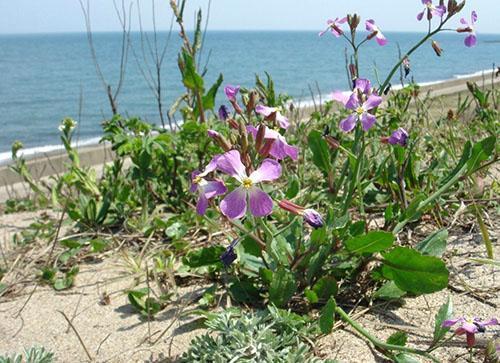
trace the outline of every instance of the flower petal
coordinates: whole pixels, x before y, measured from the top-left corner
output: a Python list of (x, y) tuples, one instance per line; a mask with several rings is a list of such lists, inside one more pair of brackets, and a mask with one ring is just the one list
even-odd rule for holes
[(196, 178), (196, 177), (200, 175), (200, 172), (197, 170), (196, 170), (191, 173), (191, 181), (190, 192), (194, 193), (195, 192), (196, 192), (198, 188), (198, 184), (196, 183), (194, 183), (194, 181)]
[(202, 188), (204, 196), (209, 199), (214, 197), (218, 195), (221, 195), (227, 192), (227, 188), (223, 182), (219, 180), (214, 180), (212, 181), (207, 181), (207, 182)]
[(422, 20), (425, 12), (425, 10), (417, 14), (417, 20), (420, 21)]
[(351, 93), (349, 92), (338, 91), (334, 91), (331, 95), (332, 100), (342, 103), (345, 106), (347, 102), (348, 102), (351, 95)]
[(246, 176), (245, 167), (241, 161), (241, 157), (239, 151), (235, 150), (230, 151), (225, 153), (221, 155), (217, 160), (217, 168), (223, 172), (235, 178), (241, 182)]
[(354, 92), (350, 95), (349, 99), (345, 105), (345, 107), (349, 109), (354, 110), (360, 106), (359, 100), (358, 96), (356, 92)]
[(474, 47), (476, 45), (477, 41), (477, 39), (475, 35), (474, 34), (470, 34), (465, 38), (464, 43), (467, 47)]
[(376, 121), (376, 117), (373, 115), (366, 112), (362, 115), (361, 120), (362, 126), (364, 131), (368, 131), (374, 124)]
[(378, 106), (379, 106), (381, 102), (382, 104), (383, 98), (375, 94), (373, 94), (368, 97), (368, 98), (363, 104), (362, 106), (365, 111), (367, 111), (377, 107)]
[(366, 30), (372, 32), (378, 30), (373, 19), (368, 19), (370, 20), (366, 20), (365, 24), (366, 28)]
[(279, 178), (281, 175), (281, 165), (277, 161), (270, 159), (264, 159), (261, 165), (258, 169), (251, 173), (249, 177), (253, 183), (258, 183), (264, 181), (272, 181)]
[(340, 122), (339, 127), (345, 132), (349, 132), (353, 130), (356, 124), (357, 119), (357, 115), (355, 114), (351, 114), (345, 119), (341, 121)]
[(466, 321), (465, 320), (462, 324), (461, 328), (465, 330), (465, 332), (471, 334), (478, 333), (478, 327), (474, 324), (470, 322)]
[(488, 321), (484, 322), (480, 322), (480, 323), (482, 326), (499, 325), (499, 323), (498, 319), (494, 318), (493, 318)]
[(196, 205), (196, 208), (197, 214), (202, 215), (204, 215), (208, 206), (208, 200), (203, 193), (200, 193), (200, 195)]
[(355, 82), (355, 88), (360, 89), (364, 94), (368, 94), (370, 92), (371, 88), (371, 82), (367, 79), (362, 78), (358, 78)]
[(464, 18), (461, 18), (460, 21), (461, 24), (468, 25), (468, 21)]
[(471, 21), (473, 25), (477, 20), (478, 18), (477, 13), (474, 9), (474, 11), (472, 11), (471, 16)]
[(475, 337), (474, 333), (466, 333), (467, 345), (470, 349), (471, 348), (475, 345)]
[(290, 124), (288, 118), (284, 116), (279, 112), (277, 112), (276, 116), (276, 120), (280, 126), (281, 128), (286, 129), (288, 128)]
[(205, 168), (205, 169), (202, 173), (198, 174), (203, 177), (204, 176), (217, 169), (218, 164), (218, 160), (221, 156), (222, 155), (218, 154), (217, 155), (216, 154)]
[(250, 211), (254, 216), (259, 217), (265, 216), (271, 214), (273, 207), (273, 202), (269, 195), (260, 189), (256, 187), (252, 187), (249, 192), (249, 207)]
[(298, 156), (298, 148), (293, 146), (289, 145), (286, 140), (283, 136), (279, 135), (275, 142), (271, 145), (270, 155), (278, 160), (285, 159), (288, 155), (293, 161), (297, 160)]
[(385, 46), (388, 42), (388, 41), (385, 36), (384, 36), (382, 32), (378, 31), (376, 35), (376, 39), (377, 43), (381, 46)]
[(220, 207), (222, 214), (231, 219), (238, 219), (244, 216), (246, 212), (247, 206), (247, 193), (243, 187), (238, 187), (226, 196), (220, 203)]
[(454, 325), (459, 322), (462, 322), (466, 319), (462, 318), (458, 318), (456, 319), (450, 319), (446, 320), (442, 323), (442, 327), (448, 328)]
[(268, 117), (273, 113), (277, 111), (277, 109), (273, 107), (270, 107), (262, 105), (257, 105), (255, 109), (255, 111), (259, 114), (264, 115), (262, 116)]

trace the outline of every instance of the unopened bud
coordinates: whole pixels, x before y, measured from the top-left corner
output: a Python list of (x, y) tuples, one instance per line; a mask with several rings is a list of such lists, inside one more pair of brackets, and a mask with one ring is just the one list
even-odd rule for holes
[(214, 130), (208, 130), (208, 136), (211, 138), (226, 152), (230, 151), (232, 149), (232, 145), (231, 144), (223, 135), (218, 132)]
[(440, 57), (442, 54), (443, 49), (442, 51), (442, 49), (436, 41), (432, 41), (432, 47), (436, 54), (436, 55)]
[(375, 37), (378, 33), (377, 29), (376, 31), (374, 31), (367, 36), (367, 39), (370, 40)]
[(232, 103), (234, 109), (237, 114), (241, 115), (243, 113), (241, 108), (235, 99), (231, 100), (230, 99), (231, 105)]
[(255, 91), (251, 91), (249, 95), (248, 101), (246, 105), (246, 109), (247, 113), (251, 113), (255, 107), (257, 100), (258, 96), (256, 92)]
[(472, 32), (472, 29), (469, 27), (465, 27), (467, 28), (458, 28), (457, 27), (456, 32), (461, 33), (468, 33)]
[(231, 118), (227, 120), (227, 121), (231, 128), (236, 129), (238, 129), (239, 128), (238, 123), (235, 119)]
[(356, 66), (352, 63), (349, 64), (349, 69), (351, 77), (351, 78), (353, 81), (357, 79), (358, 77), (356, 69)]
[(335, 150), (339, 148), (340, 144), (340, 142), (336, 139), (330, 135), (325, 135), (324, 138), (329, 147), (333, 150)]
[(226, 121), (229, 117), (229, 111), (225, 105), (221, 105), (219, 108), (218, 113), (219, 119), (223, 121)]
[(267, 157), (268, 156), (273, 145), (275, 140), (273, 139), (268, 139), (264, 144), (264, 146), (259, 150), (259, 154), (263, 157)]
[(303, 212), (303, 217), (305, 222), (307, 223), (315, 229), (323, 227), (324, 223), (322, 216), (319, 213), (313, 209), (305, 209)]
[(304, 208), (288, 200), (284, 199), (278, 202), (278, 206), (283, 209), (296, 215), (302, 215)]
[(355, 14), (351, 15), (349, 14), (347, 17), (349, 26), (352, 33), (355, 33), (356, 29), (358, 26), (360, 22), (360, 18), (359, 15)]
[(381, 137), (380, 140), (380, 142), (384, 144), (389, 144), (389, 137), (383, 136), (385, 137)]
[(264, 124), (260, 124), (258, 131), (256, 135), (255, 142), (255, 149), (258, 150), (261, 148), (263, 140), (265, 135), (266, 127)]

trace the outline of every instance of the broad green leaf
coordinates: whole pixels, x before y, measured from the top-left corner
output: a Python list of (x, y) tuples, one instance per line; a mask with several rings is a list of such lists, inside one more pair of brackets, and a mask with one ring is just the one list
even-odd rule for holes
[(373, 295), (374, 298), (379, 299), (389, 300), (398, 299), (407, 294), (406, 293), (406, 292), (397, 287), (394, 281), (388, 281), (381, 286)]
[(308, 288), (306, 288), (304, 292), (304, 294), (306, 298), (309, 302), (310, 304), (314, 304), (318, 303), (319, 299), (316, 293), (312, 290)]
[(181, 69), (183, 78), (183, 82), (186, 87), (192, 90), (197, 90), (203, 93), (204, 83), (203, 78), (197, 73), (192, 56), (185, 50), (183, 50), (182, 55), (183, 65), (183, 69)]
[(430, 235), (425, 239), (416, 245), (416, 249), (424, 255), (428, 255), (432, 256), (441, 257), (445, 251), (448, 237), (448, 232), (446, 229), (442, 229), (435, 232)]
[(372, 231), (367, 234), (349, 239), (344, 243), (347, 250), (351, 252), (360, 254), (365, 253), (373, 253), (383, 251), (389, 248), (393, 245), (395, 237), (392, 233), (381, 231)]
[(183, 259), (183, 263), (188, 266), (194, 268), (205, 266), (214, 265), (221, 265), (220, 256), (225, 252), (225, 248), (221, 246), (209, 246), (211, 247), (206, 247), (193, 251), (189, 252)]
[(319, 321), (320, 329), (323, 334), (329, 334), (333, 328), (335, 320), (335, 312), (336, 304), (334, 299), (330, 298), (327, 303), (323, 308), (320, 315)]
[(329, 246), (323, 245), (319, 249), (312, 257), (308, 266), (308, 269), (306, 273), (306, 278), (308, 283), (312, 283), (311, 282), (321, 270), (325, 261), (328, 256), (330, 250)]
[(312, 160), (315, 165), (322, 171), (327, 174), (331, 168), (330, 161), (330, 157), (327, 143), (323, 138), (321, 132), (314, 130), (309, 133), (308, 139), (308, 144), (313, 154)]
[(295, 175), (294, 175), (289, 178), (288, 185), (288, 187), (286, 191), (285, 196), (287, 199), (291, 199), (295, 197), (296, 197), (300, 190), (300, 183), (299, 178)]
[(382, 272), (385, 277), (394, 281), (397, 286), (402, 290), (416, 294), (424, 294), (439, 291), (447, 287), (448, 283), (449, 272), (441, 259), (433, 256), (426, 256), (422, 255), (417, 251), (410, 248), (402, 247), (398, 247), (387, 253), (383, 253), (384, 260), (383, 261)]
[(405, 346), (408, 338), (408, 336), (405, 332), (399, 331), (394, 333), (387, 339), (387, 344), (397, 345), (401, 346)]
[(420, 363), (420, 361), (414, 356), (410, 354), (406, 353), (400, 353), (395, 356), (395, 362), (398, 363)]
[(496, 140), (496, 136), (490, 136), (477, 143), (472, 147), (471, 156), (467, 162), (467, 166), (468, 172), (470, 172), (477, 168), (481, 163), (483, 161), (487, 160), (492, 154), (495, 148)]
[(259, 291), (251, 281), (245, 280), (240, 281), (235, 279), (231, 284), (229, 288), (229, 292), (234, 300), (243, 303), (251, 303), (259, 300), (260, 295)]
[(436, 343), (440, 341), (450, 329), (450, 328), (441, 327), (444, 321), (450, 319), (453, 313), (453, 306), (452, 301), (450, 296), (449, 296), (446, 303), (441, 306), (437, 313), (435, 317), (434, 331), (433, 336), (433, 342)]
[(104, 239), (100, 238), (95, 238), (97, 239), (94, 239), (89, 242), (91, 247), (92, 252), (97, 253), (101, 252), (102, 251), (108, 246), (108, 242)]
[(188, 228), (187, 228), (186, 224), (185, 224), (181, 222), (174, 222), (173, 224), (168, 227), (165, 231), (166, 236), (173, 239), (178, 239), (183, 237), (187, 232)]
[(333, 276), (326, 276), (319, 279), (315, 284), (312, 289), (316, 294), (318, 298), (327, 299), (331, 297), (336, 295), (338, 290), (337, 281)]
[(269, 300), (278, 307), (282, 307), (285, 306), (297, 290), (297, 285), (294, 278), (293, 274), (281, 266), (273, 275), (272, 281), (269, 290)]
[(215, 100), (217, 93), (218, 90), (223, 81), (223, 76), (224, 75), (220, 74), (217, 80), (203, 97), (203, 106), (204, 110), (213, 110), (215, 106)]

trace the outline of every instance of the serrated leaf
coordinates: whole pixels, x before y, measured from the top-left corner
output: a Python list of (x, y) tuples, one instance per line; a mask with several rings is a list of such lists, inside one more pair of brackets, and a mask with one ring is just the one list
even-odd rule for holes
[(450, 296), (449, 296), (446, 303), (441, 306), (437, 313), (435, 317), (434, 331), (433, 336), (433, 342), (436, 343), (440, 341), (451, 328), (442, 327), (443, 321), (450, 319), (453, 313), (453, 306), (452, 301)]
[(323, 334), (329, 334), (332, 330), (334, 325), (335, 319), (335, 312), (336, 304), (334, 299), (330, 298), (327, 303), (323, 308), (320, 315), (319, 321), (320, 329)]
[(272, 281), (269, 290), (269, 300), (278, 307), (282, 307), (285, 306), (297, 290), (297, 286), (293, 274), (281, 266), (273, 275)]
[(445, 251), (448, 237), (448, 232), (446, 229), (442, 229), (435, 232), (430, 235), (425, 239), (416, 245), (416, 249), (424, 255), (428, 255), (432, 256), (441, 257)]
[(433, 256), (426, 256), (422, 255), (417, 251), (410, 248), (402, 247), (398, 247), (387, 253), (383, 253), (384, 260), (383, 261), (382, 272), (385, 277), (394, 281), (397, 286), (402, 290), (416, 294), (424, 294), (439, 291), (447, 287), (448, 283), (449, 272), (441, 259)]
[(372, 231), (367, 234), (349, 239), (344, 243), (347, 250), (353, 253), (361, 254), (364, 253), (371, 253), (380, 252), (386, 250), (392, 246), (395, 238), (393, 234), (388, 232), (380, 231)]

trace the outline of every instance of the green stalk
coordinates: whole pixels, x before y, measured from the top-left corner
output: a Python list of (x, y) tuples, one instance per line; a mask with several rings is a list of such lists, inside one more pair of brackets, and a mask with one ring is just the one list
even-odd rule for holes
[(487, 253), (488, 258), (493, 260), (494, 258), (493, 248), (491, 240), (486, 226), (482, 217), (481, 212), (476, 203), (474, 202), (473, 204), (480, 229), (484, 243)]
[(349, 317), (349, 315), (340, 307), (336, 306), (335, 311), (341, 318), (344, 321), (350, 325), (360, 334), (370, 341), (374, 345), (378, 348), (385, 352), (397, 351), (415, 354), (423, 356), (430, 360), (434, 362), (439, 363), (440, 361), (435, 358), (430, 354), (428, 352), (413, 348), (402, 346), (390, 344), (384, 342), (374, 337), (360, 325)]

